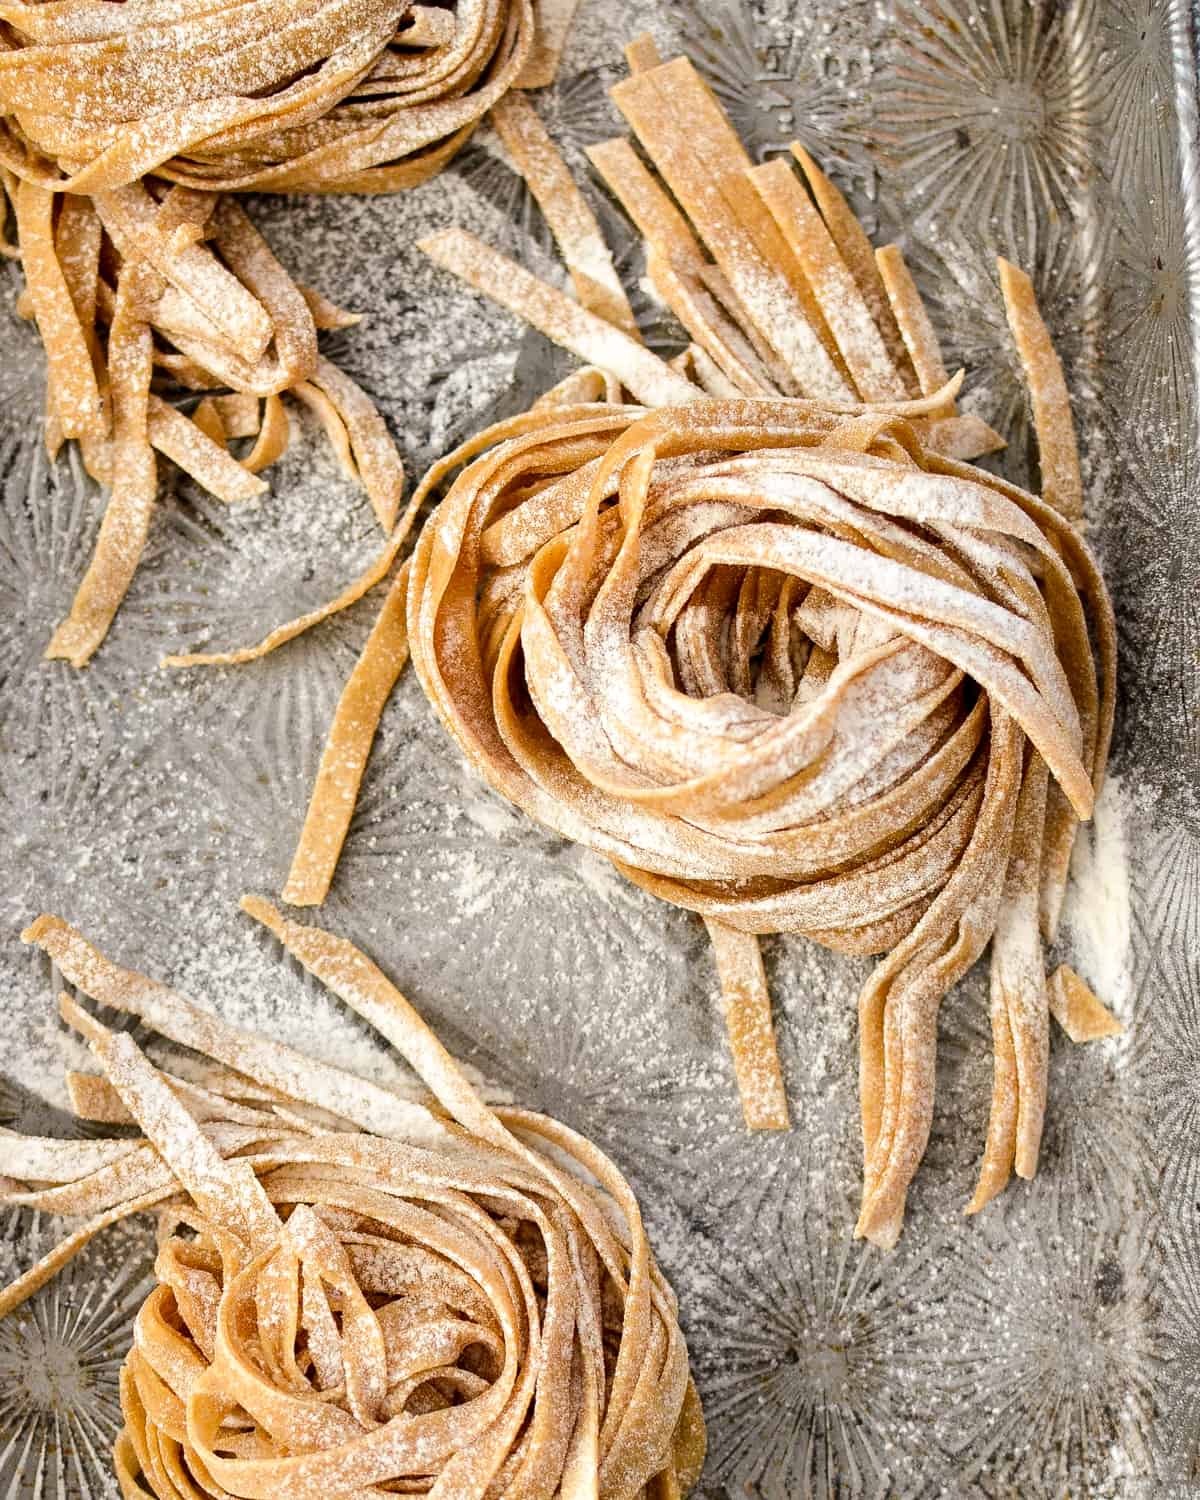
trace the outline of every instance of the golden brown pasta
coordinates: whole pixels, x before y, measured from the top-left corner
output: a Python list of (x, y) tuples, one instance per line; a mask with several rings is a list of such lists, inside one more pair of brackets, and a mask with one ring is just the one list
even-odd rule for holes
[(998, 1078), (977, 1208), (1010, 1176), (1035, 1172), (1045, 1098), (1048, 1004), (1037, 921), (1049, 776), (1056, 779), (1074, 818), (1089, 816), (1105, 763), (1112, 717), (1115, 635), (1105, 587), (1081, 537), (1052, 507), (1000, 480), (924, 448), (903, 412), (740, 399), (654, 412), (602, 405), (544, 410), (542, 423), (520, 436), (498, 430), (492, 448), (464, 469), (419, 540), (410, 575), (408, 634), (414, 666), (431, 701), (465, 755), (498, 791), (544, 825), (607, 856), (633, 882), (704, 917), (713, 931), (749, 1123), (784, 1125), (750, 959), (728, 955), (725, 934), (801, 933), (842, 952), (887, 953), (860, 998), (861, 1079), (866, 1181), (859, 1233), (891, 1245), (932, 1116), (938, 1002), (991, 941)]
[(140, 1310), (119, 1385), (124, 1423), (113, 1455), (124, 1500), (210, 1495), (220, 1500), (323, 1500), (331, 1494), (437, 1493), (463, 1500), (525, 1496), (660, 1500), (685, 1495), (699, 1477), (705, 1450), (704, 1425), (672, 1294), (649, 1249), (637, 1200), (616, 1167), (589, 1142), (548, 1118), (519, 1108), (490, 1109), (416, 1013), (370, 959), (339, 937), (287, 921), (265, 902), (247, 898), (242, 906), (407, 1058), (430, 1092), (423, 1104), (233, 1026), (141, 975), (118, 968), (57, 917), (41, 916), (23, 936), (48, 952), (70, 984), (210, 1059), (199, 1083), (153, 1066), (128, 1034), (110, 1030), (65, 994), (61, 1014), (88, 1042), (104, 1077), (74, 1076), (72, 1094), (90, 1119), (137, 1122), (143, 1139), (54, 1141), (0, 1134), (0, 1201), (85, 1215), (83, 1226), (0, 1295), (0, 1316), (8, 1314), (108, 1223), (153, 1208), (160, 1220), (155, 1287)]
[(11, 0), (3, 6), (6, 46), (0, 58), (0, 160), (16, 177), (50, 189), (92, 195), (106, 193), (151, 175), (206, 192), (247, 191), (389, 192), (419, 184), (441, 168), (490, 107), (518, 81), (534, 47), (535, 17), (531, 0), (458, 0), (449, 8), (422, 7), (405, 0), (222, 0), (198, 5), (106, 5), (76, 0), (47, 5)]
[[(54, 635), (47, 654), (82, 666), (98, 648), (133, 577), (151, 520), (158, 451), (223, 500), (244, 500), (263, 488), (251, 478), (285, 451), (288, 427), (278, 394), (289, 391), (318, 413), (348, 474), (366, 489), (385, 533), (396, 528), (403, 485), (401, 461), (380, 415), (356, 384), (318, 355), (317, 330), (356, 322), (315, 291), (296, 286), (228, 193), (250, 190), (376, 193), (417, 185), (442, 167), (491, 108), (518, 82), (548, 82), (561, 49), (574, 0), (458, 0), (447, 8), (390, 0), (212, 0), (199, 5), (12, 0), (0, 7), (0, 181), (15, 210), (19, 255), (48, 362), (46, 440), (52, 455), (65, 439), (78, 439), (88, 472), (113, 490), (94, 558), (69, 617)], [(181, 389), (206, 393), (190, 417), (163, 401)], [(226, 445), (243, 436), (257, 440), (237, 459)]]
[[(543, 824), (606, 855), (634, 882), (703, 916), (713, 941), (738, 1085), (748, 1126), (785, 1129), (789, 1118), (756, 936), (789, 930), (848, 952), (886, 954), (859, 998), (865, 1192), (857, 1233), (891, 1246), (931, 1125), (938, 1003), (990, 942), (995, 1075), (989, 1131), (971, 1213), (1037, 1163), (1045, 1106), (1049, 1014), (1079, 1041), (1120, 1030), (1101, 1004), (1065, 967), (1047, 984), (1041, 943), (1056, 930), (1075, 833), (1103, 779), (1113, 714), (1116, 634), (1104, 583), (1076, 527), (1079, 465), (1064, 382), (1026, 277), (1002, 263), (1001, 289), (1031, 390), (1047, 491), (1043, 501), (963, 462), (1001, 445), (996, 433), (954, 403), (963, 377), (948, 378), (932, 325), (897, 246), (874, 252), (844, 199), (801, 147), (792, 148), (804, 182), (783, 159), (752, 168), (709, 89), (683, 58), (664, 65), (645, 39), (629, 48), (632, 76), (613, 91), (654, 170), (623, 140), (592, 148), (591, 159), (646, 240), (649, 275), (694, 342), (668, 363), (642, 345), (602, 281), (576, 276), (577, 303), (459, 229), (425, 240), (427, 254), (589, 362), (523, 415), (476, 437), (426, 476), (425, 489), (462, 469), (419, 541), (411, 563), (405, 644), (428, 696), (466, 756), (493, 787)], [(518, 115), (528, 172), (566, 257), (603, 265), (543, 137)], [(288, 888), (295, 900), (322, 900), (349, 815), (344, 792), (318, 783), (295, 863), (320, 877)], [(360, 770), (383, 702), (343, 704), (326, 759)], [(402, 666), (377, 630), (359, 668), (376, 685)]]

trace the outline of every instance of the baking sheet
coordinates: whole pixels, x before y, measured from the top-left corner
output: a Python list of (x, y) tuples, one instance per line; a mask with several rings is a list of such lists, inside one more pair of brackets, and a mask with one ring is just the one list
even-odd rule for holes
[[(407, 673), (389, 706), (324, 921), (368, 947), (457, 1052), (503, 1089), (581, 1129), (616, 1156), (642, 1196), (661, 1262), (679, 1294), (711, 1435), (702, 1496), (1170, 1496), (1200, 1493), (1200, 439), (1195, 381), (1199, 285), (1195, 54), (1187, 9), (1158, 0), (775, 0), (657, 5), (647, 0), (583, 0), (558, 84), (538, 105), (600, 211), (651, 344), (670, 347), (674, 330), (646, 293), (619, 215), (589, 179), (582, 148), (620, 129), (605, 92), (622, 73), (618, 44), (648, 27), (664, 49), (689, 48), (757, 158), (800, 138), (836, 176), (878, 239), (902, 239), (954, 363), (971, 371), (968, 404), (1012, 436), (1002, 470), (1029, 479), (1031, 434), (993, 270), (996, 249), (1028, 266), (1067, 367), (1083, 446), (1089, 513), (1118, 609), (1123, 657), (1115, 775), (1077, 862), (1062, 949), (1127, 1023), (1124, 1038), (1080, 1050), (1055, 1033), (1043, 1168), (972, 1221), (961, 1217), (985, 1135), (992, 1066), (985, 986), (977, 971), (943, 1005), (937, 1114), (899, 1248), (888, 1256), (851, 1241), (859, 1179), (854, 996), (869, 966), (792, 939), (764, 945), (796, 1128), (784, 1138), (749, 1138), (741, 1128), (702, 925), (624, 884), (605, 863), (534, 828), (469, 776)], [(87, 563), (101, 500), (70, 451), (51, 467), (40, 446), (44, 366), (35, 334), (13, 314), (17, 277), (6, 268), (0, 289), (0, 1125), (70, 1134), (60, 1074), (73, 1045), (53, 1017), (53, 976), (15, 937), (38, 910), (59, 912), (113, 952), (224, 1012), (386, 1080), (395, 1062), (235, 913), (241, 892), (280, 890), (336, 696), (369, 625), (370, 601), (249, 668), (168, 674), (156, 665), (164, 651), (240, 645), (332, 593), (374, 553), (371, 515), (306, 419), (261, 504), (225, 508), (182, 481), (163, 498), (145, 563), (104, 647), (83, 673), (39, 658)], [(413, 247), (424, 230), (457, 222), (560, 277), (537, 208), (486, 132), (439, 179), (399, 199), (253, 201), (250, 210), (292, 272), (367, 320), (328, 341), (333, 356), (371, 391), (400, 439), (410, 476), (486, 418), (520, 408), (569, 366), (562, 354), (431, 267)], [(111, 1234), (0, 1329), (0, 1495), (107, 1496), (118, 1368), (151, 1259), (147, 1225)], [(29, 1264), (55, 1226), (15, 1212), (0, 1220), (0, 1276)]]

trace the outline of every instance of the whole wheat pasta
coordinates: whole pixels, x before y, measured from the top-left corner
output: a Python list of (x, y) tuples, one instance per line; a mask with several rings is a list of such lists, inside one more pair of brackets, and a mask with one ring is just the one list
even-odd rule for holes
[[(712, 396), (772, 397), (797, 387), (785, 368), (785, 351), (770, 344), (776, 321), (765, 314), (760, 327), (704, 245), (720, 246), (731, 221), (741, 256), (725, 255), (725, 268), (752, 288), (771, 267), (746, 239), (746, 214), (779, 260), (772, 274), (790, 289), (780, 311), (793, 321), (816, 309), (808, 337), (839, 370), (834, 388), (853, 402), (891, 396), (904, 407), (924, 441), (950, 457), (969, 459), (1003, 443), (977, 416), (956, 409), (958, 382), (947, 379), (929, 320), (895, 245), (876, 264), (865, 235), (836, 188), (799, 147), (795, 151), (821, 212), (809, 211), (808, 238), (820, 247), (820, 263), (835, 285), (851, 292), (855, 308), (839, 320), (840, 345), (821, 311), (821, 296), (832, 309), (837, 298), (819, 276), (811, 286), (802, 262), (788, 248), (800, 188), (780, 184), (781, 164), (753, 171), (705, 85), (684, 58), (665, 68), (647, 37), (626, 49), (640, 88), (651, 90), (639, 107), (658, 141), (665, 188), (626, 141), (611, 141), (590, 150), (592, 161), (645, 237), (650, 277), (694, 340), (678, 359), (666, 362), (642, 344), (594, 217), (541, 124), (525, 100), (507, 99), (495, 113), (496, 126), (523, 171), (564, 254), (579, 300), (540, 280), (465, 231), (450, 228), (431, 235), (421, 245), (435, 260), (575, 353), (589, 367), (565, 381), (552, 399), (559, 404), (597, 396), (664, 408)], [(302, 904), (320, 903), (328, 889), (353, 808), (344, 788), (357, 785), (375, 724), (358, 702), (339, 713), (288, 883), (288, 895)], [(737, 196), (737, 211), (694, 206), (690, 223), (670, 193), (685, 203), (696, 167), (679, 167), (691, 121), (701, 115), (708, 121), (710, 174), (726, 183), (730, 173), (743, 175), (752, 192)], [(172, 666), (245, 660), (290, 639), (325, 613), (284, 625), (257, 646), (230, 653), (167, 657)], [(422, 501), (477, 445), (469, 444), (430, 472), (412, 503)], [(373, 681), (395, 680), (401, 667), (375, 661), (384, 648), (376, 637), (363, 656)], [(864, 340), (875, 362), (877, 379), (856, 388), (850, 366)], [(656, 79), (669, 76), (675, 92), (667, 103), (655, 95)], [(772, 202), (781, 228), (769, 234), (763, 218)], [(344, 759), (348, 773), (336, 773), (338, 806), (328, 803), (337, 767)]]
[(519, 437), (503, 434), (462, 472), (417, 543), (409, 586), (408, 643), (423, 688), (464, 754), (494, 788), (542, 824), (609, 857), (631, 881), (704, 917), (713, 933), (748, 1124), (773, 1128), (787, 1123), (757, 957), (757, 935), (792, 931), (844, 952), (886, 954), (859, 999), (865, 1186), (859, 1233), (891, 1245), (931, 1124), (938, 1002), (991, 941), (998, 1076), (976, 1209), (1010, 1177), (1035, 1173), (1045, 1100), (1049, 1006), (1038, 930), (1042, 877), (1056, 869), (1044, 840), (1051, 776), (1073, 820), (1088, 817), (1103, 775), (1112, 720), (1116, 636), (1104, 584), (1084, 542), (1065, 517), (1030, 494), (922, 446), (906, 416), (802, 402), (701, 401), (659, 412), (608, 406), (545, 410), (541, 424)]
[[(421, 536), (409, 568), (407, 630), (376, 629), (328, 744), (287, 894), (318, 903), (327, 890), (383, 695), (408, 651), (430, 700), (467, 758), (498, 791), (543, 824), (606, 855), (632, 881), (704, 917), (713, 941), (737, 1080), (748, 1126), (783, 1129), (789, 1120), (757, 937), (795, 931), (841, 951), (886, 954), (859, 997), (864, 1184), (858, 1234), (891, 1246), (931, 1125), (938, 1003), (990, 942), (995, 1071), (990, 1125), (971, 1213), (1037, 1163), (1045, 1106), (1049, 1014), (1079, 1041), (1120, 1029), (1075, 973), (1063, 967), (1047, 982), (1041, 945), (1056, 931), (1073, 841), (1105, 774), (1114, 700), (1115, 629), (1102, 578), (1079, 532), (1079, 466), (1065, 384), (1026, 277), (1002, 263), (1000, 285), (1031, 391), (1045, 474), (1042, 500), (962, 461), (997, 447), (997, 434), (955, 404), (962, 377), (948, 378), (931, 322), (896, 245), (874, 252), (841, 195), (802, 148), (793, 148), (804, 181), (783, 160), (752, 168), (710, 93), (685, 59), (665, 65), (645, 40), (628, 49), (633, 76), (613, 91), (652, 164), (620, 140), (593, 149), (593, 162), (647, 241), (649, 275), (694, 342), (667, 364), (637, 340), (603, 284), (577, 277), (578, 303), (460, 230), (442, 231), (424, 243), (432, 257), (590, 362), (523, 415), (475, 437), (426, 476), (429, 490), (461, 471)], [(546, 210), (567, 254), (592, 240), (570, 197)], [(530, 180), (541, 201), (561, 177), (539, 137)]]
[[(448, 8), (395, 0), (217, 0), (200, 4), (60, 0), (52, 6), (14, 0), (0, 6), (0, 184), (13, 204), (28, 296), (21, 303), (37, 323), (48, 357), (46, 436), (52, 454), (65, 439), (78, 439), (88, 472), (113, 490), (93, 562), (71, 612), (46, 653), (82, 666), (99, 647), (135, 571), (153, 511), (158, 451), (224, 501), (249, 499), (264, 488), (251, 477), (283, 454), (288, 437), (279, 393), (289, 391), (317, 412), (348, 474), (366, 489), (384, 532), (395, 533), (403, 489), (403, 470), (392, 438), (367, 395), (317, 353), (317, 330), (356, 322), (315, 291), (296, 285), (229, 194), (249, 190), (380, 193), (417, 185), (445, 165), (487, 111), (518, 83), (549, 82), (574, 5), (515, 0), (458, 0)], [(189, 389), (203, 396), (190, 416), (173, 405)], [(130, 352), (148, 348), (154, 392)], [(257, 440), (235, 458), (227, 444), (242, 438)]]
[(415, 1492), (466, 1500), (519, 1495), (655, 1500), (686, 1494), (699, 1477), (705, 1450), (704, 1423), (672, 1294), (648, 1246), (637, 1201), (618, 1169), (588, 1141), (553, 1120), (520, 1108), (490, 1109), (409, 1004), (365, 955), (332, 934), (286, 921), (264, 901), (242, 902), (298, 959), (395, 1046), (430, 1092), (421, 1103), (237, 1028), (141, 975), (119, 968), (58, 917), (41, 916), (23, 936), (49, 953), (68, 982), (101, 1003), (132, 1014), (207, 1057), (199, 1082), (154, 1066), (127, 1033), (110, 1030), (64, 993), (60, 1011), (89, 1044), (103, 1074), (73, 1076), (72, 1093), (89, 1118), (137, 1122), (143, 1139), (51, 1141), (0, 1132), (0, 1201), (85, 1215), (84, 1225), (0, 1295), (0, 1317), (13, 1310), (106, 1225), (145, 1209), (159, 1213), (156, 1284), (140, 1310), (119, 1384), (124, 1425), (113, 1450), (124, 1500), (174, 1500), (198, 1494), (259, 1500)]

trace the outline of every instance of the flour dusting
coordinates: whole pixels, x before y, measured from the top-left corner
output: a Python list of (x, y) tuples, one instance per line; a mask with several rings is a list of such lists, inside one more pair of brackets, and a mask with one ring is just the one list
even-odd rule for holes
[(1106, 1006), (1120, 1013), (1129, 999), (1131, 930), (1125, 802), (1120, 776), (1109, 775), (1096, 805), (1093, 821), (1080, 829), (1072, 861), (1064, 917), (1079, 969)]

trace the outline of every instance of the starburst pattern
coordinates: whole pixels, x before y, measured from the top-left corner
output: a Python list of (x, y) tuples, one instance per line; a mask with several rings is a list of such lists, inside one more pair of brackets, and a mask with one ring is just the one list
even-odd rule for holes
[(796, 139), (818, 155), (827, 169), (849, 178), (869, 176), (869, 159), (863, 147), (869, 133), (880, 19), (875, 7), (855, 1), (834, 8), (790, 2), (770, 27), (759, 26), (750, 7), (728, 0), (705, 4), (692, 0), (683, 7), (681, 31), (685, 48), (710, 81), (752, 158), (760, 160), (785, 150)]
[(1180, 165), (1174, 152), (1157, 156), (1137, 178), (1137, 191), (1126, 194), (1115, 215), (1118, 241), (1113, 266), (1109, 341), (1119, 353), (1120, 394), (1113, 408), (1121, 422), (1153, 423), (1160, 412), (1185, 412), (1194, 398), (1196, 376), (1194, 315), (1200, 272), (1200, 254), (1187, 221)]
[(709, 1471), (719, 1493), (779, 1499), (928, 1493), (919, 1416), (931, 1367), (908, 1307), (928, 1274), (931, 1247), (904, 1260), (903, 1270), (888, 1275), (877, 1253), (848, 1237), (855, 1215), (853, 1187), (832, 1174), (824, 1154), (795, 1146), (784, 1169), (761, 1171), (737, 1210), (724, 1217), (718, 1242), (698, 1244), (696, 1262), (684, 1276), (680, 1303), (698, 1336), (692, 1343), (707, 1419), (723, 1437)]
[(1110, 181), (1120, 192), (1134, 195), (1140, 186), (1141, 172), (1170, 146), (1173, 86), (1173, 44), (1170, 0), (1110, 0), (1104, 12), (1105, 54), (1103, 71), (1107, 151)]
[(693, 1226), (705, 1223), (712, 1204), (696, 1200), (694, 1189), (700, 1175), (717, 1177), (740, 1154), (739, 1109), (728, 1079), (697, 1046), (681, 1045), (682, 1026), (657, 1014), (622, 1023), (619, 1037), (613, 1034), (612, 1011), (596, 1003), (594, 994), (567, 992), (559, 1004), (500, 1032), (476, 1026), (456, 1050), (523, 1104), (572, 1126), (610, 1155), (630, 1179), (649, 1215), (656, 1216), (676, 1207)]
[(1035, 228), (1064, 215), (1078, 218), (1094, 169), (1095, 141), (1101, 118), (1100, 39), (1094, 0), (1053, 7), (1029, 7), (1024, 0), (990, 0), (981, 4), (934, 0), (927, 4), (902, 3), (896, 12), (896, 56), (887, 78), (878, 117), (889, 169), (928, 215), (944, 217), (1015, 250), (1033, 241)]
[(1125, 435), (1121, 507), (1112, 522), (1108, 548), (1123, 658), (1122, 682), (1128, 752), (1137, 756), (1142, 767), (1154, 766), (1161, 785), (1195, 777), (1200, 749), (1197, 693), (1200, 663), (1200, 531), (1195, 522), (1200, 489), (1200, 467), (1193, 436), (1180, 414), (1164, 414), (1164, 419), (1147, 428), (1133, 423)]
[(542, 275), (554, 272), (553, 242), (549, 229), (523, 179), (502, 152), (496, 136), (479, 139), (465, 150), (450, 169), (488, 209), (487, 239), (507, 253), (518, 252), (526, 256)]
[[(0, 1325), (0, 1488), (15, 1500), (93, 1500), (118, 1493), (111, 1472), (111, 1447), (121, 1423), (117, 1374), (132, 1337), (132, 1320), (149, 1285), (150, 1246), (132, 1229), (104, 1246), (90, 1249)], [(38, 1221), (9, 1225), (4, 1254), (27, 1266), (44, 1247)]]
[(1021, 1212), (980, 1222), (988, 1238), (988, 1253), (952, 1263), (944, 1315), (963, 1333), (953, 1366), (947, 1370), (949, 1399), (972, 1419), (944, 1432), (962, 1491), (989, 1495), (1091, 1493), (1111, 1472), (1115, 1454), (1122, 1472), (1132, 1476), (1151, 1473), (1150, 1441), (1155, 1408), (1153, 1377), (1158, 1352), (1153, 1317), (1155, 1266), (1152, 1235), (1145, 1216), (1130, 1213), (1108, 1227), (1099, 1223), (1074, 1199), (1043, 1183)]
[(1194, 1212), (1188, 1214), (1182, 1226), (1171, 1231), (1164, 1242), (1165, 1293), (1172, 1312), (1170, 1330), (1163, 1343), (1163, 1371), (1164, 1409), (1160, 1432), (1160, 1445), (1164, 1450), (1163, 1472), (1171, 1478), (1191, 1482), (1187, 1488), (1194, 1493), (1194, 1482), (1200, 1475), (1200, 1254), (1196, 1229), (1200, 1219)]
[(18, 1133), (64, 1139), (76, 1138), (86, 1133), (79, 1122), (69, 1112), (59, 1109), (13, 1080), (0, 1076), (0, 1128)]
[(159, 511), (142, 564), (121, 614), (105, 644), (85, 672), (42, 658), (52, 632), (66, 613), (89, 559), (103, 503), (98, 488), (83, 472), (73, 448), (51, 465), (41, 444), (38, 427), (33, 434), (7, 425), (0, 438), (0, 745), (23, 760), (48, 754), (67, 767), (93, 753), (120, 720), (119, 716), (155, 689), (156, 664), (165, 644), (193, 626), (205, 606), (187, 569), (175, 569), (170, 558), (183, 545), (203, 543), (179, 506), (168, 498)]
[(58, 911), (85, 925), (111, 920), (132, 933), (140, 956), (149, 956), (157, 944), (169, 940), (171, 915), (156, 907), (152, 893), (151, 855), (158, 829), (171, 823), (170, 809), (164, 805), (153, 747), (142, 747), (137, 738), (114, 738), (84, 761), (64, 768), (47, 755), (0, 778), (0, 817), (5, 827), (10, 870), (0, 886), (0, 931), (9, 939), (40, 911)]
[(1145, 1086), (1153, 1102), (1152, 1115), (1155, 1138), (1162, 1144), (1160, 1193), (1165, 1201), (1186, 1213), (1200, 1215), (1200, 1160), (1194, 1143), (1200, 1138), (1200, 968), (1195, 959), (1173, 954), (1163, 954), (1153, 976), (1153, 992), (1162, 1003), (1156, 1007), (1150, 1054), (1145, 1069)]
[(1142, 963), (1151, 967), (1167, 952), (1194, 955), (1200, 953), (1200, 816), (1194, 795), (1183, 795), (1160, 807), (1145, 831), (1143, 856), (1134, 887), (1133, 911), (1140, 929)]

